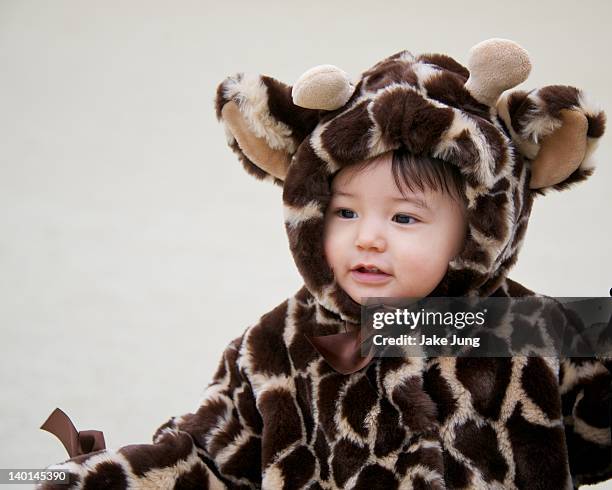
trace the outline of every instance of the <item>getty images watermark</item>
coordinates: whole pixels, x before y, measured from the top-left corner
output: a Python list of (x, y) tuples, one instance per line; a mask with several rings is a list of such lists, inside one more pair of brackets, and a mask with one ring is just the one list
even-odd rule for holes
[(612, 298), (606, 297), (555, 298), (531, 296), (519, 298), (488, 297), (484, 298), (461, 297), (457, 298), (365, 298), (362, 307), (361, 330), (361, 354), (364, 356), (371, 352), (378, 357), (415, 356), (458, 356), (481, 357), (536, 356), (572, 356), (591, 357), (612, 355)]

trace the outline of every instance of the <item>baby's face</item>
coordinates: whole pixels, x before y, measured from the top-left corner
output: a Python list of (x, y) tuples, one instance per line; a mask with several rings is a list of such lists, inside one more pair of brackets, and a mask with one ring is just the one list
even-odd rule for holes
[[(413, 193), (406, 189), (406, 195), (412, 199), (406, 201), (395, 184), (391, 170), (391, 154), (386, 155), (356, 175), (353, 166), (345, 167), (335, 177), (332, 184), (332, 198), (325, 216), (324, 247), (326, 258), (336, 277), (337, 282), (352, 299), (361, 305), (364, 297), (391, 297), (422, 298), (432, 292), (445, 275), (450, 260), (462, 251), (467, 227), (464, 205), (445, 193), (432, 191)], [(381, 272), (368, 272), (358, 268), (359, 264), (376, 266)]]

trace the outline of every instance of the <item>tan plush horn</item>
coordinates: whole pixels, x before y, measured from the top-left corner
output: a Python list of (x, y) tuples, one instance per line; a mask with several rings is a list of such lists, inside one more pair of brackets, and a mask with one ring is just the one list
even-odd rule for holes
[(470, 76), (464, 87), (480, 102), (493, 107), (502, 92), (516, 86), (526, 80), (531, 70), (531, 63), (527, 51), (513, 41), (499, 38), (493, 38), (481, 42), (470, 49), (467, 66), (470, 72)]
[(308, 109), (329, 110), (334, 110), (343, 106), (350, 98), (353, 93), (354, 88), (349, 79), (347, 74), (342, 70), (332, 65), (319, 65), (310, 69), (303, 74), (301, 76), (292, 87), (292, 98), (295, 105)]
[(552, 133), (543, 138), (538, 152), (531, 165), (530, 189), (537, 189), (553, 185), (565, 180), (580, 166), (586, 155), (588, 122), (584, 114), (576, 110), (562, 109), (560, 115), (563, 122), (561, 126)]

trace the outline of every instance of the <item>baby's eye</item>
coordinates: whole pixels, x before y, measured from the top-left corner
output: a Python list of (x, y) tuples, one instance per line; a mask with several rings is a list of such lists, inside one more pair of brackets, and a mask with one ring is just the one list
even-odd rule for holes
[(393, 217), (396, 218), (397, 216), (400, 220), (401, 221), (397, 221), (401, 224), (410, 224), (410, 221), (408, 220), (414, 220), (414, 222), (415, 222), (419, 221), (415, 218), (409, 215), (403, 214), (397, 214)]
[(353, 215), (354, 213), (352, 210), (344, 208), (341, 208), (336, 210), (335, 214), (338, 215), (343, 218), (349, 219), (353, 217), (353, 216), (349, 215), (352, 213)]

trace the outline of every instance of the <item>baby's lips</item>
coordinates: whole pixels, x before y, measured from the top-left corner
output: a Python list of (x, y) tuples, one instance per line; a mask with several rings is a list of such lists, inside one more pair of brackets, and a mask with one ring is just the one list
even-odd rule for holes
[(390, 273), (386, 272), (387, 271), (383, 268), (373, 264), (366, 264), (360, 263), (350, 269), (352, 271), (357, 271), (365, 273), (370, 271), (366, 270), (375, 268), (378, 270), (375, 272), (387, 275), (391, 275)]

